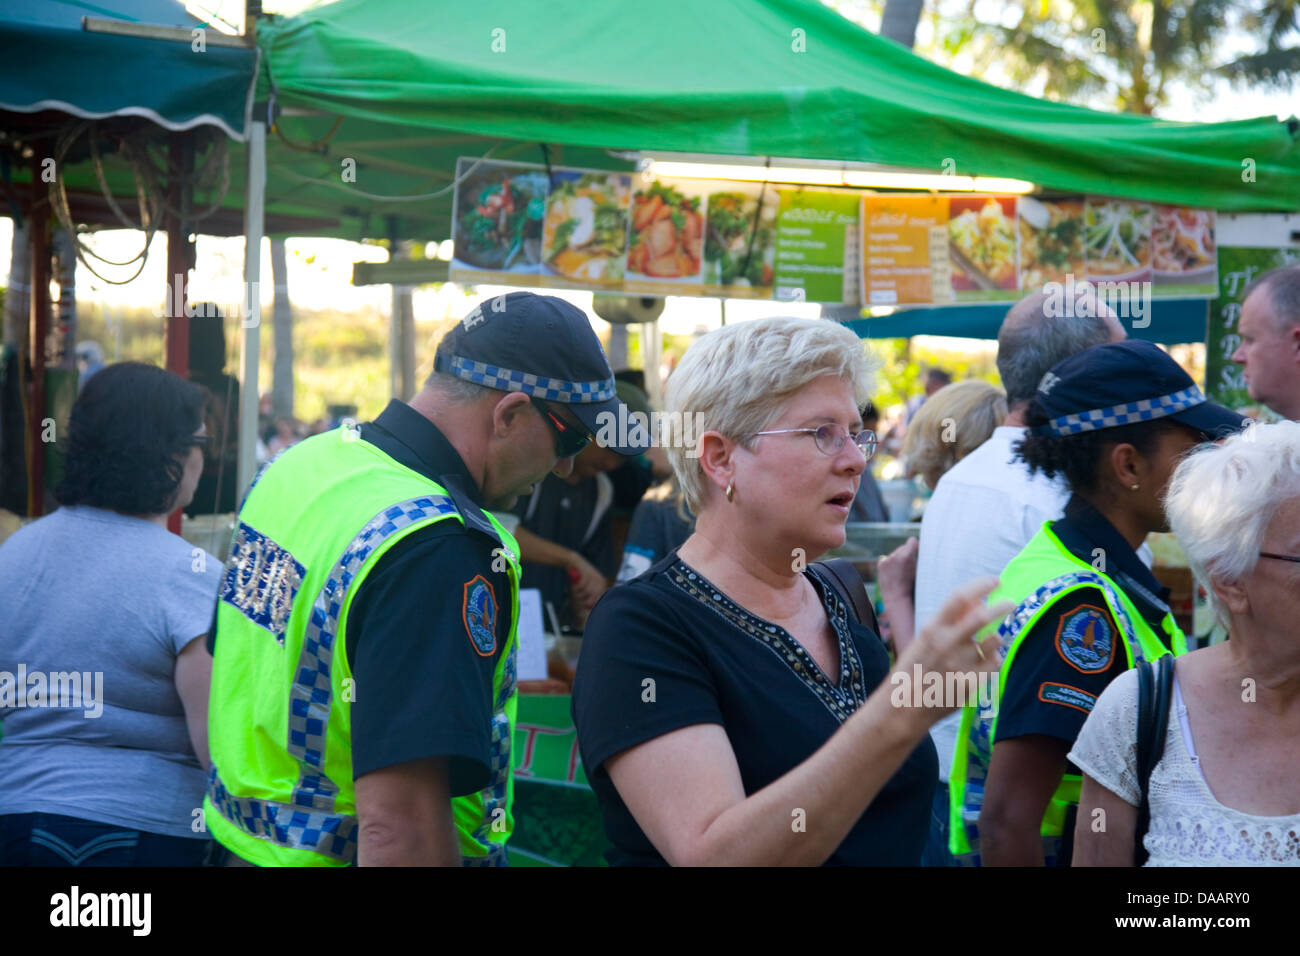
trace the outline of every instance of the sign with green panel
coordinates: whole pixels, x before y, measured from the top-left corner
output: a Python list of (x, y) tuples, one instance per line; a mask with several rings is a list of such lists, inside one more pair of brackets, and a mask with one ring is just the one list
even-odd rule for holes
[(1240, 366), (1233, 362), (1231, 357), (1240, 345), (1240, 336), (1237, 330), (1245, 290), (1253, 279), (1270, 270), (1300, 260), (1300, 248), (1253, 248), (1221, 247), (1218, 251), (1219, 293), (1210, 305), (1206, 360), (1206, 395), (1212, 401), (1233, 408), (1243, 408), (1253, 404), (1248, 394)]
[(857, 259), (860, 195), (849, 192), (808, 189), (781, 189), (779, 193), (776, 233), (775, 278), (775, 299), (839, 303), (859, 300)]

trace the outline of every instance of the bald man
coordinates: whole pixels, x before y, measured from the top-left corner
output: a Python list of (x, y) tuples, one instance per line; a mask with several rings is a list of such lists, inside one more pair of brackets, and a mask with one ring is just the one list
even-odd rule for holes
[(1265, 405), (1286, 419), (1300, 420), (1300, 262), (1270, 271), (1255, 279), (1247, 289), (1237, 329), (1242, 341), (1230, 359), (1241, 365), (1251, 399)]
[[(1068, 496), (1064, 486), (1039, 474), (1031, 476), (1025, 464), (1013, 460), (1013, 445), (1025, 434), (1024, 413), (1043, 376), (1062, 359), (1095, 345), (1126, 339), (1126, 332), (1111, 309), (1096, 296), (1094, 288), (1082, 285), (1070, 316), (1063, 316), (1059, 298), (1038, 292), (1013, 305), (999, 330), (997, 364), (1007, 394), (1008, 416), (988, 440), (943, 475), (925, 511), (921, 530), (915, 589), (915, 633), (919, 633), (953, 591), (978, 576), (998, 575), (1046, 521), (1062, 516)], [(939, 752), (939, 785), (934, 804), (930, 837), (921, 865), (953, 866), (948, 850), (948, 779), (961, 713), (940, 720), (930, 732)]]

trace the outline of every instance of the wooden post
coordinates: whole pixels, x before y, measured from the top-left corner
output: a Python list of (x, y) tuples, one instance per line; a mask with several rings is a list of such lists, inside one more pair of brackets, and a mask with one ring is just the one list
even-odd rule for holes
[[(164, 328), (165, 369), (188, 379), (189, 323), (186, 308), (188, 297), (188, 274), (193, 265), (188, 237), (189, 223), (174, 211), (167, 211), (164, 224), (167, 234), (167, 255), (166, 316)], [(168, 184), (168, 203), (172, 210), (188, 213), (192, 196), (192, 185), (188, 181), (193, 169), (193, 144), (190, 133), (173, 133), (169, 141)], [(179, 535), (181, 531), (181, 509), (177, 508), (168, 518), (168, 529)]]
[(50, 288), (51, 244), (47, 201), (42, 195), (44, 150), (39, 147), (33, 155), (32, 176), (32, 201), (28, 218), (31, 284), (28, 347), (28, 361), (31, 372), (28, 389), (27, 441), (28, 517), (41, 517), (44, 513), (45, 447), (42, 434), (46, 410), (46, 343), (50, 310)]

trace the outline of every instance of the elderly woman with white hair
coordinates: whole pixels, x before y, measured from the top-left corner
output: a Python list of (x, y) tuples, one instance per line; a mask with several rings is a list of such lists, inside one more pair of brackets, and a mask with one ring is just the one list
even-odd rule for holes
[(972, 638), (982, 626), (1006, 614), (1010, 605), (988, 608), (983, 600), (996, 582), (979, 580), (956, 594), (902, 656), (894, 676), (880, 638), (857, 620), (814, 560), (845, 540), (844, 523), (876, 439), (859, 417), (872, 381), (862, 344), (849, 330), (825, 320), (769, 319), (725, 327), (703, 337), (689, 348), (667, 385), (667, 409), (703, 422), (691, 447), (670, 444), (667, 451), (697, 525), (687, 542), (632, 581), (608, 592), (590, 615), (572, 703), (584, 765), (601, 807), (614, 865), (916, 865), (925, 844), (937, 761), (926, 730), (952, 706), (919, 706), (899, 688), (916, 673), (990, 673), (996, 664)]
[[(1150, 821), (1145, 834), (1137, 832), (1142, 793), (1137, 768), (1138, 686), (1136, 670), (1120, 676), (1101, 694), (1069, 757), (1084, 773), (1075, 841), (1075, 865), (1133, 865), (1137, 840), (1149, 855), (1145, 865), (1300, 865), (1300, 656), (1296, 622), (1300, 619), (1300, 422), (1257, 425), (1219, 445), (1207, 445), (1188, 457), (1174, 473), (1166, 503), (1169, 521), (1230, 640), (1177, 658), (1161, 759), (1151, 772), (1147, 794)], [(1105, 828), (1096, 828), (1097, 810), (1104, 811)]]

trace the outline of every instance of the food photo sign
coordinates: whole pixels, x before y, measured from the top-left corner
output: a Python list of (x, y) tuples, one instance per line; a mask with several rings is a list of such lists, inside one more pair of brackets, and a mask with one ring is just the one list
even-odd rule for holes
[(1052, 283), (1101, 282), (1116, 293), (1162, 298), (1214, 298), (1219, 292), (1214, 211), (1107, 198), (879, 193), (746, 182), (646, 178), (636, 174), (461, 157), (458, 161), (453, 213), (451, 281), (595, 290), (653, 296), (686, 295), (889, 306), (939, 305), (972, 302), (1013, 302)]

